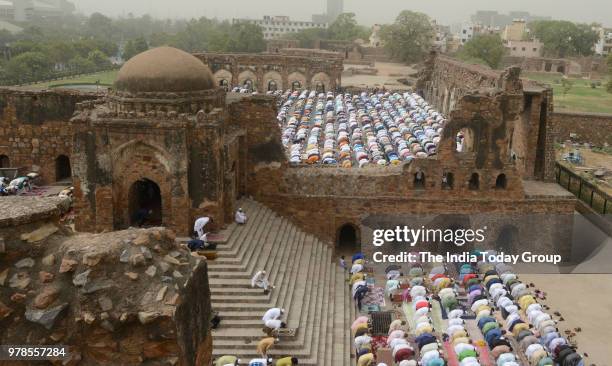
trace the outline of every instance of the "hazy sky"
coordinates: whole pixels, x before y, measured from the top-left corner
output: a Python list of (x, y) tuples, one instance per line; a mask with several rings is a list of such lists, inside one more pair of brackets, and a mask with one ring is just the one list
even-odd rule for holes
[[(360, 23), (370, 25), (376, 23), (387, 23), (392, 21), (399, 11), (406, 9), (424, 12), (433, 17), (443, 24), (451, 24), (469, 20), (469, 16), (477, 10), (497, 10), (501, 12), (516, 10), (528, 11), (532, 14), (550, 16), (556, 19), (565, 19), (583, 22), (599, 22), (612, 27), (612, 0), (583, 0), (579, 1), (559, 0), (412, 0), (344, 0), (346, 12), (355, 12)], [(310, 20), (311, 13), (324, 13), (326, 1), (322, 0), (102, 0), (72, 0), (80, 12), (87, 14), (97, 11), (113, 16), (124, 15), (131, 12), (137, 16), (148, 13), (156, 17), (172, 18), (197, 17), (201, 16), (223, 18), (241, 17), (258, 18), (264, 15), (288, 15), (295, 20)]]

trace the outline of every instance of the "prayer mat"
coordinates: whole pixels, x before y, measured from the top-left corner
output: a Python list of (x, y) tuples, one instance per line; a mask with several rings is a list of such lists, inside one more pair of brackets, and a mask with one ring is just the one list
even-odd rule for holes
[(371, 286), (368, 292), (362, 301), (362, 304), (366, 306), (369, 305), (377, 305), (381, 307), (385, 307), (385, 289), (381, 287)]

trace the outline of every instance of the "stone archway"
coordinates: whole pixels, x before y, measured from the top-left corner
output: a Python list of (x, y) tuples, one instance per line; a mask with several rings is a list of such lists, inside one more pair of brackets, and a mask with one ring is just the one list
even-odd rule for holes
[(358, 228), (354, 225), (350, 223), (346, 223), (338, 228), (337, 233), (337, 240), (336, 244), (339, 252), (346, 255), (354, 253), (359, 251), (359, 237), (360, 233)]
[(295, 90), (299, 90), (306, 87), (307, 83), (306, 82), (306, 78), (302, 73), (298, 72), (294, 72), (288, 75), (288, 84), (290, 89)]
[(6, 155), (0, 155), (0, 168), (9, 168), (10, 166), (10, 160), (8, 156)]
[(72, 174), (70, 159), (65, 155), (59, 155), (55, 161), (55, 175), (56, 181), (60, 181), (65, 180), (71, 178)]
[(216, 81), (219, 86), (223, 88), (227, 87), (227, 90), (231, 89), (232, 85), (231, 84), (233, 79), (232, 78), (232, 73), (227, 70), (223, 69), (216, 71), (214, 75)]
[(128, 200), (130, 223), (131, 226), (160, 226), (162, 223), (163, 213), (161, 191), (159, 185), (153, 181), (147, 178), (143, 178), (133, 182), (129, 189)]
[(181, 233), (187, 228), (176, 224), (188, 221), (189, 212), (185, 210), (187, 199), (185, 195), (187, 191), (185, 181), (174, 178), (178, 172), (184, 171), (183, 163), (176, 160), (164, 149), (151, 142), (133, 140), (118, 147), (112, 152), (113, 170), (113, 179), (112, 194), (113, 208), (112, 219), (114, 229), (120, 230), (130, 226), (135, 219), (134, 214), (140, 208), (145, 208), (151, 205), (135, 202), (135, 182), (142, 181), (150, 181), (156, 184), (148, 186), (159, 192), (160, 199), (159, 203), (161, 208), (152, 214), (163, 211), (163, 215), (155, 216), (155, 224), (168, 227)]
[(515, 226), (511, 225), (505, 225), (500, 231), (497, 238), (495, 245), (495, 250), (499, 252), (503, 252), (507, 254), (515, 254), (518, 247), (519, 231)]
[(318, 91), (319, 92), (325, 92), (330, 90), (331, 80), (328, 74), (327, 74), (323, 72), (319, 72), (312, 77), (311, 82), (312, 88)]
[[(275, 71), (270, 71), (263, 75), (264, 85), (265, 91), (275, 91), (282, 87), (282, 78), (281, 74)], [(276, 89), (271, 89), (271, 87), (273, 87)]]
[(245, 70), (239, 74), (238, 81), (238, 86), (243, 87), (244, 87), (248, 84), (250, 87), (252, 91), (257, 91), (259, 83), (258, 84), (258, 79), (254, 72), (253, 72), (249, 70)]

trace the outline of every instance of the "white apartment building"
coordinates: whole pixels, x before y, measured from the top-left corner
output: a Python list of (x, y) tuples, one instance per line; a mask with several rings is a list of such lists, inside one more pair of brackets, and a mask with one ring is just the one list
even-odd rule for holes
[(605, 56), (612, 53), (612, 28), (607, 28), (599, 27), (594, 30), (599, 34), (599, 39), (594, 47), (596, 54)]
[(315, 28), (325, 29), (328, 27), (328, 23), (322, 23), (307, 21), (300, 21), (292, 20), (287, 16), (264, 16), (263, 19), (256, 20), (252, 19), (233, 19), (232, 22), (237, 23), (244, 22), (257, 25), (262, 28), (265, 41), (266, 40), (272, 40), (281, 38), (286, 34), (299, 32), (305, 29), (317, 29)]

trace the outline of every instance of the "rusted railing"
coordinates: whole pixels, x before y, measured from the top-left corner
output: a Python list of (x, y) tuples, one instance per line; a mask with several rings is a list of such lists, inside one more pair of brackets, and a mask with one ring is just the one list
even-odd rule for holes
[(612, 213), (612, 207), (610, 207), (612, 198), (609, 194), (603, 191), (587, 180), (561, 164), (557, 162), (556, 165), (556, 179), (558, 183), (572, 193), (596, 212), (605, 216), (606, 215)]

